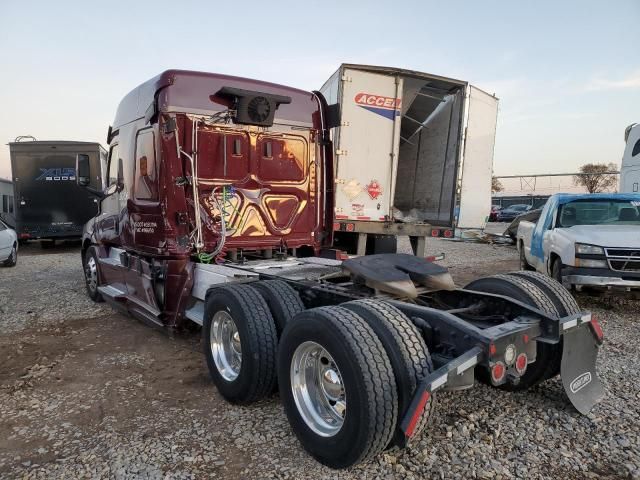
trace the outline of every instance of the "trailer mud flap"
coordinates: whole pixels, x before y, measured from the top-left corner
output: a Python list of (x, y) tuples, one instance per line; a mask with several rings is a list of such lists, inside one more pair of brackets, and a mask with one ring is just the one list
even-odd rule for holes
[(565, 332), (563, 338), (563, 350), (561, 366), (561, 377), (564, 388), (570, 401), (579, 412), (585, 415), (591, 410), (593, 406), (601, 400), (604, 395), (604, 388), (596, 373), (596, 360), (598, 352), (598, 345), (590, 329), (585, 325)]

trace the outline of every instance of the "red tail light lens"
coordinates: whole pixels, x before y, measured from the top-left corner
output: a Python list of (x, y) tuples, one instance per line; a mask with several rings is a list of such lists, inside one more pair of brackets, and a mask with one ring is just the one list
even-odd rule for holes
[(340, 230), (340, 224), (339, 222), (335, 222), (334, 224), (333, 222), (333, 230), (336, 231)]
[(454, 234), (453, 230), (445, 230), (444, 233), (444, 237), (448, 238), (452, 238)]
[(526, 370), (528, 362), (528, 359), (526, 353), (522, 353), (518, 355), (516, 359), (515, 366), (516, 371), (519, 375), (523, 375)]
[(346, 231), (351, 232), (353, 232), (355, 228), (355, 225), (351, 223), (348, 223), (346, 226)]
[(497, 362), (491, 369), (491, 374), (492, 380), (496, 383), (500, 383), (504, 378), (506, 374), (506, 368), (503, 362)]
[(441, 232), (437, 229), (432, 229), (431, 232), (431, 236), (434, 237), (439, 237), (440, 233)]

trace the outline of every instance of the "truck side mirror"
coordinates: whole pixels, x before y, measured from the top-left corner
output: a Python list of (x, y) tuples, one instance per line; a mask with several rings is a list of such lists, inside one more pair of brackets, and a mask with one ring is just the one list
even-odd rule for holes
[(86, 187), (90, 185), (91, 179), (90, 166), (89, 155), (85, 154), (76, 154), (76, 181), (79, 186)]

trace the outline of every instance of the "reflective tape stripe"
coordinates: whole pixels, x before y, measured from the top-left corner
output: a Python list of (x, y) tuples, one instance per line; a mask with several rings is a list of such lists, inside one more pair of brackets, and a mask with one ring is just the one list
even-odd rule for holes
[(460, 375), (465, 371), (470, 368), (474, 366), (478, 363), (478, 357), (474, 356), (457, 367), (457, 374)]
[(578, 319), (575, 319), (564, 323), (563, 326), (563, 330), (567, 330), (576, 326), (577, 326), (578, 322)]
[(592, 317), (591, 313), (589, 313), (584, 315), (583, 315), (580, 320), (581, 320), (581, 323), (586, 323), (591, 321)]
[(447, 374), (445, 374), (435, 380), (431, 383), (431, 389), (430, 389), (432, 392), (447, 382)]

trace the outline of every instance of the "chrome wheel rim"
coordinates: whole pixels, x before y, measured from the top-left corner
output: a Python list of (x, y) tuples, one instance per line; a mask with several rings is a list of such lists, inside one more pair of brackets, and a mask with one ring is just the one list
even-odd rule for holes
[(346, 393), (341, 373), (335, 361), (325, 348), (316, 342), (308, 341), (298, 346), (293, 355), (290, 370), (290, 377), (293, 396), (299, 413), (309, 428), (317, 434), (324, 437), (330, 437), (336, 435), (343, 426), (346, 415)]
[(230, 314), (226, 311), (221, 310), (214, 314), (210, 331), (210, 342), (213, 359), (217, 369), (221, 376), (227, 381), (234, 381), (239, 375), (242, 362), (242, 351), (239, 332), (235, 323)]
[(96, 291), (98, 285), (98, 281), (97, 266), (95, 260), (92, 255), (87, 261), (85, 267), (85, 273), (87, 284), (89, 288), (92, 292)]

